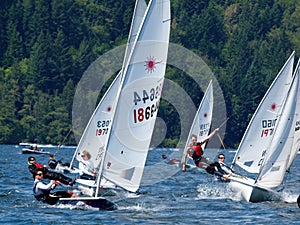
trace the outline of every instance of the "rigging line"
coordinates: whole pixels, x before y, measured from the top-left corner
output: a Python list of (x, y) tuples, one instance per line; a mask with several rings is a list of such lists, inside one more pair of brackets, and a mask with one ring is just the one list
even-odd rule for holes
[(67, 138), (70, 134), (72, 130), (72, 127), (71, 127), (68, 133), (65, 137), (62, 143), (58, 145), (58, 146), (54, 154), (53, 153), (54, 157), (58, 152), (61, 147), (66, 140)]
[(217, 134), (217, 135), (222, 146), (225, 151), (226, 149), (224, 143), (219, 134)]
[(224, 124), (228, 121), (230, 117), (227, 117), (219, 127), (220, 129), (223, 125), (224, 127)]
[[(221, 144), (224, 149), (225, 151), (226, 149), (226, 148), (223, 141), (218, 133), (217, 134), (217, 135)], [(230, 117), (227, 117), (218, 128), (220, 129), (223, 125), (224, 126), (227, 121), (228, 121)]]

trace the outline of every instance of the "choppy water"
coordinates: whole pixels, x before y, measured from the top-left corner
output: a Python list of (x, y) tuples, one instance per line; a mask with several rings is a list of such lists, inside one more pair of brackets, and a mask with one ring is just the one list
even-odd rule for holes
[[(300, 156), (298, 155), (286, 180), (286, 187), (283, 193), (286, 202), (272, 202), (252, 203), (241, 201), (228, 190), (225, 184), (214, 181), (213, 176), (194, 170), (189, 171), (185, 173), (179, 172), (167, 179), (163, 178), (169, 174), (170, 170), (177, 170), (172, 166), (165, 167), (162, 163), (155, 164), (161, 160), (160, 156), (164, 153), (169, 154), (173, 151), (166, 149), (157, 149), (150, 151), (147, 163), (149, 166), (143, 183), (148, 185), (141, 186), (139, 195), (123, 192), (112, 198), (116, 201), (119, 207), (117, 211), (99, 211), (83, 208), (59, 205), (49, 206), (36, 201), (32, 194), (32, 178), (27, 169), (27, 159), (29, 155), (21, 155), (21, 147), (9, 145), (0, 145), (0, 220), (1, 224), (139, 224), (239, 224), (300, 224), (300, 210), (296, 203), (296, 199), (300, 193), (299, 183), (300, 179), (300, 170), (299, 166)], [(74, 149), (70, 148), (62, 148), (57, 155), (57, 159), (63, 158), (64, 161), (70, 160)], [(35, 155), (37, 161), (46, 164), (48, 160), (48, 155)], [(227, 153), (228, 162), (233, 157), (233, 153)], [(56, 148), (51, 148), (50, 152), (55, 152)], [(160, 182), (154, 184), (153, 179)]]

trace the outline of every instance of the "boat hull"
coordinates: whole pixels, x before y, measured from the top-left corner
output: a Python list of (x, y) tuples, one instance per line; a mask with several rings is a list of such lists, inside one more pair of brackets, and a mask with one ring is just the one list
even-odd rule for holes
[(262, 187), (256, 185), (254, 180), (246, 177), (231, 177), (230, 180), (229, 186), (231, 190), (239, 196), (242, 198), (240, 199), (250, 202), (254, 202), (273, 201), (277, 201), (281, 200), (281, 197), (279, 193), (273, 190), (268, 188)]
[[(94, 196), (96, 191), (97, 185), (95, 181), (95, 180), (77, 179), (76, 182), (78, 184), (78, 188), (84, 196)], [(122, 190), (114, 184), (108, 181), (109, 180), (102, 179), (102, 180), (99, 187), (99, 191), (105, 190), (108, 189), (112, 191), (115, 190)]]
[(117, 209), (117, 205), (114, 203), (110, 201), (105, 198), (101, 197), (79, 197), (77, 198), (60, 198), (58, 203), (65, 204), (70, 204), (75, 205), (79, 202), (81, 202), (91, 207), (96, 208), (100, 210), (110, 211), (115, 210)]
[(24, 148), (22, 150), (22, 154), (45, 154), (50, 155), (51, 153), (50, 152), (40, 151), (41, 150), (38, 151), (30, 149)]

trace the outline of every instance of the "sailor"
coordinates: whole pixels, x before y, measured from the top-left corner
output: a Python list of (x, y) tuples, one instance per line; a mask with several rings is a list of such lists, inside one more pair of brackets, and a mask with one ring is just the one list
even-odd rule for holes
[(227, 174), (222, 172), (220, 164), (217, 162), (213, 162), (215, 163), (212, 163), (208, 166), (207, 166), (205, 170), (206, 170), (206, 172), (210, 174), (215, 175), (219, 178), (220, 178), (221, 181), (227, 181), (228, 179), (231, 175), (231, 173)]
[(73, 193), (73, 192), (69, 190), (67, 191), (62, 191), (50, 192), (55, 189), (55, 188), (59, 182), (52, 180), (47, 184), (43, 183), (42, 181), (44, 177), (43, 169), (37, 169), (34, 173), (34, 181), (33, 192), (36, 199), (45, 203), (52, 205), (56, 204), (58, 202), (59, 198), (63, 198), (76, 197)]
[(48, 163), (49, 167), (53, 170), (60, 171), (64, 173), (69, 173), (68, 167), (70, 167), (70, 164), (68, 163), (64, 163), (60, 160), (56, 160), (54, 159), (54, 155), (52, 154), (49, 155), (49, 159)]
[(80, 178), (83, 179), (93, 180), (97, 178), (96, 177), (97, 172), (95, 168), (91, 159), (91, 155), (88, 150), (84, 150), (81, 154), (81, 159), (79, 162)]
[(45, 180), (46, 179), (52, 180), (56, 180), (66, 185), (74, 186), (72, 185), (74, 185), (76, 181), (71, 178), (68, 177), (63, 175), (63, 174), (55, 172), (50, 170), (45, 166), (39, 163), (37, 163), (35, 157), (30, 156), (28, 159), (28, 169), (34, 176), (37, 169), (41, 169), (43, 172)]
[(202, 158), (203, 152), (203, 148), (202, 150), (201, 143), (199, 142), (197, 142), (195, 146), (194, 144), (193, 148), (192, 146), (193, 150), (192, 157), (194, 162), (197, 167), (200, 167), (200, 162)]
[(209, 162), (208, 159), (202, 157), (203, 153), (202, 145), (204, 144), (214, 136), (219, 130), (219, 128), (216, 128), (212, 133), (203, 140), (199, 142), (197, 142), (197, 135), (193, 134), (191, 135), (191, 139), (192, 143), (190, 144), (189, 145), (185, 151), (183, 158), (182, 165), (182, 171), (185, 172), (186, 170), (186, 159), (188, 155), (192, 158), (194, 162), (197, 167), (206, 168)]
[(230, 174), (235, 172), (235, 170), (234, 169), (229, 167), (229, 166), (225, 164), (224, 159), (225, 161), (225, 155), (223, 153), (219, 153), (221, 154), (218, 154), (218, 162), (220, 166), (220, 172), (222, 172), (224, 174)]
[(176, 159), (171, 159), (170, 157), (165, 154), (162, 154), (163, 161), (167, 164), (173, 164), (181, 162), (179, 161), (181, 160), (174, 158)]
[(49, 159), (48, 164), (51, 169), (55, 169), (57, 167), (58, 163), (59, 162), (54, 159), (54, 155), (51, 154), (49, 157)]
[(223, 153), (219, 153), (221, 154), (218, 154), (218, 162), (215, 162), (209, 165), (206, 169), (207, 172), (211, 174), (217, 175), (220, 180), (223, 181), (228, 181), (228, 177), (232, 176), (235, 171), (233, 168), (231, 168), (225, 164), (224, 159), (225, 161), (225, 156)]

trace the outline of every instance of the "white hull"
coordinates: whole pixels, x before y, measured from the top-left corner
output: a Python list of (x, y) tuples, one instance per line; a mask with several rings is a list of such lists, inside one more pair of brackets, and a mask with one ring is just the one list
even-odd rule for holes
[(230, 177), (230, 179), (229, 188), (239, 197), (243, 200), (250, 202), (274, 201), (278, 201), (282, 199), (279, 193), (271, 189), (266, 188), (262, 187), (256, 185), (254, 180), (246, 177)]
[[(88, 196), (92, 196), (94, 195), (96, 191), (97, 185), (95, 181), (95, 180), (77, 179), (76, 182), (78, 184), (78, 188), (81, 192), (83, 195)], [(99, 187), (100, 190), (105, 189), (120, 189), (113, 183), (107, 180), (102, 180)]]

